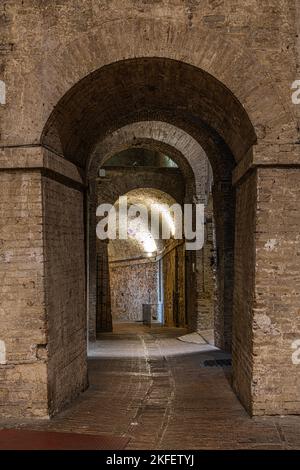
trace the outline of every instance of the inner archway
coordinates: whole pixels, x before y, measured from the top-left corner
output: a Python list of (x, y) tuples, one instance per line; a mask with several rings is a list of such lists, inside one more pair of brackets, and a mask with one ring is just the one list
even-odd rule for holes
[[(86, 157), (103, 136), (130, 122), (148, 120), (152, 118), (166, 121), (183, 128), (200, 141), (207, 154), (210, 146), (227, 147), (233, 156), (233, 160), (239, 161), (257, 140), (254, 129), (245, 110), (232, 93), (220, 82), (206, 72), (185, 63), (173, 60), (154, 57), (120, 61), (95, 71), (75, 85), (60, 101), (51, 115), (43, 132), (42, 141), (44, 145), (67, 158), (80, 166), (84, 166)], [(209, 155), (212, 166), (216, 171), (215, 159), (225, 160), (224, 155)]]
[[(140, 188), (129, 192), (119, 198), (114, 207), (116, 211), (116, 218), (119, 222), (119, 207), (125, 197), (129, 209), (135, 206), (137, 211), (141, 210), (146, 212), (149, 217), (145, 220), (134, 213), (128, 221), (128, 229), (129, 237), (124, 240), (117, 238), (108, 242), (108, 255), (110, 282), (112, 322), (142, 323), (151, 325), (187, 327), (185, 270), (185, 253), (183, 240), (174, 240), (175, 230), (175, 223), (174, 216), (169, 208), (176, 204), (175, 200), (164, 192), (149, 188)], [(150, 218), (159, 222), (160, 233), (164, 229), (166, 238), (161, 238), (162, 233), (152, 234)]]
[[(137, 265), (137, 259), (141, 259), (146, 256), (140, 244), (133, 240), (113, 240), (108, 244), (95, 239), (96, 227), (95, 215), (99, 206), (109, 203), (114, 205), (124, 193), (130, 195), (135, 191), (141, 191), (144, 198), (144, 205), (141, 198), (140, 203), (148, 208), (150, 214), (152, 205), (156, 214), (159, 206), (163, 216), (165, 207), (170, 199), (178, 204), (182, 210), (184, 202), (192, 202), (195, 189), (195, 179), (188, 162), (184, 163), (182, 155), (161, 142), (152, 141), (142, 143), (146, 148), (135, 146), (114, 155), (107, 160), (101, 151), (102, 159), (97, 154), (98, 170), (91, 173), (90, 185), (89, 208), (90, 220), (92, 224), (89, 240), (89, 300), (89, 333), (91, 341), (96, 338), (96, 332), (112, 330), (112, 305), (111, 298), (112, 286), (108, 287), (110, 283), (97, 274), (100, 268), (96, 262), (95, 251), (101, 262), (101, 272), (109, 273), (108, 247), (115, 248), (119, 246), (124, 248), (124, 253), (128, 252), (128, 257), (123, 260), (128, 266), (130, 259)], [(155, 242), (157, 246), (154, 256), (149, 260), (147, 254), (145, 259), (141, 264), (155, 267), (152, 271), (158, 280), (159, 272), (158, 265), (162, 269), (162, 258), (172, 258), (175, 249), (179, 252), (179, 244), (182, 250), (183, 240), (173, 241), (173, 248), (167, 240), (161, 245), (163, 241), (159, 236)], [(183, 317), (188, 317), (181, 321), (181, 325), (188, 325), (192, 329), (197, 314), (194, 295), (197, 280), (195, 274), (186, 280), (194, 286), (188, 290), (190, 294), (187, 299), (183, 300), (185, 287), (185, 275), (181, 276), (183, 287), (181, 302), (185, 304), (181, 309)], [(173, 316), (172, 308), (173, 298), (168, 303), (169, 314), (165, 317)], [(119, 265), (123, 261), (115, 255), (113, 261)], [(181, 272), (185, 271), (185, 255), (181, 265)], [(190, 261), (188, 271), (191, 269), (191, 252), (186, 258)], [(137, 316), (141, 319), (142, 310), (139, 304), (139, 312)], [(174, 296), (178, 294), (180, 288), (174, 288)], [(147, 292), (146, 298), (149, 299), (148, 287), (142, 286)], [(172, 158), (165, 153), (171, 150)], [(166, 211), (164, 217), (171, 220)], [(160, 310), (164, 306), (161, 299), (161, 303)], [(95, 179), (95, 173), (100, 175)], [(174, 300), (174, 306), (179, 304)], [(103, 296), (107, 301), (102, 301)], [(126, 276), (126, 282), (130, 282)], [(172, 160), (173, 156), (177, 162)], [(168, 198), (165, 191), (169, 193)]]

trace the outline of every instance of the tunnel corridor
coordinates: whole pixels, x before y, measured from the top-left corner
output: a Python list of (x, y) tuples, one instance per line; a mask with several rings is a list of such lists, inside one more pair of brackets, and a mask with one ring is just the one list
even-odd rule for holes
[[(179, 341), (177, 336), (186, 334), (186, 329), (171, 328), (147, 327), (140, 325), (123, 323), (115, 326), (113, 333), (102, 333), (97, 341), (91, 345), (88, 362), (90, 382), (89, 389), (79, 397), (66, 409), (49, 421), (23, 420), (17, 424), (19, 429), (65, 432), (73, 432), (76, 428), (76, 433), (129, 438), (126, 449), (225, 449), (292, 449), (297, 447), (300, 424), (296, 417), (286, 417), (250, 418), (236, 397), (230, 385), (231, 369), (228, 365), (221, 367), (212, 364), (230, 356), (206, 342), (195, 344)], [(3, 427), (13, 427), (15, 422), (8, 420), (1, 423)]]
[[(230, 448), (273, 449), (295, 448), (300, 441), (300, 278), (299, 274), (300, 232), (299, 110), (293, 105), (291, 86), (300, 65), (297, 1), (246, 1), (131, 0), (104, 2), (13, 0), (2, 2), (0, 20), (4, 33), (0, 85), (1, 126), (0, 143), (0, 425), (24, 428), (126, 437), (130, 449)], [(154, 236), (149, 225), (128, 215), (128, 225), (118, 225), (118, 236), (129, 227), (128, 237), (104, 237), (110, 212), (120, 221), (124, 199), (132, 206), (155, 207), (162, 227), (165, 220), (170, 232), (169, 238)], [(177, 238), (176, 215), (165, 204), (179, 207), (183, 216), (179, 226), (186, 226), (184, 217), (190, 207), (191, 232)], [(197, 249), (190, 248), (198, 237), (202, 240)], [(187, 335), (194, 335), (195, 342), (188, 342)]]

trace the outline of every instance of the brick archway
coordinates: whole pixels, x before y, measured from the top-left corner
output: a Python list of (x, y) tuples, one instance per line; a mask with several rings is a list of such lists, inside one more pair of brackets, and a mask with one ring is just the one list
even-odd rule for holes
[[(267, 66), (260, 61), (253, 50), (248, 46), (247, 37), (231, 40), (230, 35), (224, 35), (223, 31), (211, 30), (197, 21), (197, 28), (190, 28), (179, 14), (177, 22), (165, 11), (161, 17), (155, 19), (149, 11), (137, 18), (127, 15), (124, 10), (118, 14), (114, 14), (109, 22), (105, 22), (99, 26), (96, 21), (92, 28), (81, 32), (72, 30), (68, 36), (63, 34), (64, 30), (52, 31), (58, 39), (52, 41), (40, 56), (35, 54), (18, 72), (23, 77), (22, 87), (11, 107), (6, 109), (12, 111), (21, 104), (25, 115), (31, 118), (23, 121), (21, 127), (19, 119), (10, 119), (7, 112), (2, 138), (6, 145), (18, 143), (38, 143), (42, 132), (51, 112), (61, 98), (76, 84), (93, 72), (118, 61), (129, 59), (148, 57), (168, 58), (175, 61), (181, 61), (207, 73), (228, 88), (241, 104), (258, 132), (259, 140), (271, 145), (279, 137), (279, 143), (287, 143), (297, 136), (297, 123), (291, 112), (284, 107), (282, 91), (277, 88), (274, 93), (270, 93), (276, 86)], [(48, 87), (40, 87), (40, 69), (47, 78)], [(23, 56), (29, 56), (28, 43), (19, 50)], [(121, 32), (117, 36), (114, 32), (116, 27)], [(21, 83), (17, 75), (15, 83)], [(41, 7), (38, 15), (44, 13)], [(77, 14), (68, 12), (70, 16)], [(268, 101), (263, 100), (268, 95)]]
[[(17, 276), (2, 290), (1, 322), (7, 362), (14, 373), (1, 364), (5, 394), (4, 412), (8, 415), (46, 416), (55, 413), (86, 387), (85, 309), (84, 208), (84, 172), (86, 161), (98, 142), (114, 131), (130, 123), (151, 120), (167, 122), (185, 131), (201, 145), (210, 160), (216, 180), (232, 204), (232, 173), (237, 190), (235, 236), (234, 318), (233, 327), (233, 380), (235, 390), (248, 411), (253, 414), (300, 413), (295, 383), (300, 377), (290, 359), (291, 341), (299, 336), (299, 281), (295, 274), (294, 253), (299, 251), (299, 221), (291, 215), (298, 210), (299, 182), (299, 159), (297, 123), (284, 88), (295, 71), (293, 47), (289, 52), (276, 50), (275, 59), (259, 46), (255, 25), (239, 37), (225, 27), (208, 29), (202, 11), (194, 26), (184, 21), (181, 10), (176, 21), (166, 8), (159, 19), (147, 9), (131, 17), (124, 11), (101, 24), (74, 29), (71, 21), (76, 13), (67, 11), (68, 34), (60, 27), (55, 28), (46, 42), (44, 35), (32, 52), (32, 41), (16, 39), (19, 48), (12, 50), (12, 61), (6, 60), (7, 103), (3, 109), (1, 136), (1, 180), (6, 208), (0, 216), (6, 229), (3, 238), (4, 261)], [(45, 7), (40, 7), (33, 23), (32, 38), (39, 37)], [(22, 30), (22, 15), (16, 15), (10, 32)], [(291, 41), (295, 30), (280, 28), (281, 37)], [(26, 385), (24, 394), (18, 394), (18, 379)], [(15, 233), (20, 233), (21, 245), (17, 249), (14, 243)], [(19, 331), (26, 318), (26, 337)], [(19, 282), (20, 274), (26, 273), (26, 281)], [(286, 6), (280, 6), (280, 15), (284, 16)], [(219, 200), (220, 218), (224, 201)], [(6, 312), (14, 312), (13, 318)]]
[[(87, 172), (91, 189), (99, 168), (114, 154), (129, 148), (146, 148), (163, 152), (169, 155), (177, 164), (182, 173), (184, 180), (185, 193), (184, 200), (180, 196), (180, 203), (185, 202), (189, 203), (197, 201), (205, 205), (207, 224), (205, 228), (205, 245), (204, 252), (189, 253), (189, 265), (195, 264), (195, 274), (190, 273), (189, 282), (196, 287), (189, 289), (188, 324), (192, 332), (215, 327), (215, 341), (218, 346), (225, 349), (231, 350), (232, 296), (228, 295), (227, 291), (233, 292), (233, 258), (229, 258), (228, 254), (232, 247), (223, 245), (223, 241), (219, 238), (219, 257), (223, 260), (217, 271), (218, 288), (215, 293), (216, 288), (211, 260), (214, 250), (213, 239), (210, 240), (208, 235), (212, 221), (212, 208), (209, 203), (209, 198), (212, 182), (212, 171), (207, 156), (197, 141), (184, 131), (165, 122), (153, 121), (143, 121), (127, 125), (110, 134), (97, 144), (87, 163)], [(89, 324), (90, 337), (95, 338), (94, 328), (95, 322), (95, 285), (93, 281), (95, 270), (93, 263), (94, 257), (90, 255), (90, 298), (89, 317), (92, 318)], [(108, 200), (111, 192), (121, 194), (127, 179), (119, 179), (118, 188), (113, 184), (103, 192), (104, 199)], [(234, 229), (234, 216), (225, 229), (217, 227), (217, 232), (227, 232), (230, 240), (230, 234)], [(174, 192), (174, 188), (166, 186), (167, 182), (163, 179), (161, 183), (161, 189), (167, 187), (169, 192), (178, 200), (178, 191)], [(222, 198), (222, 189), (216, 185), (214, 192), (216, 197)], [(96, 231), (90, 230), (90, 247), (94, 247), (95, 243), (93, 233)], [(148, 186), (160, 184), (160, 179), (148, 180)], [(224, 267), (231, 261), (231, 268), (227, 265), (227, 279), (224, 285)], [(96, 210), (92, 204), (91, 221)], [(137, 184), (136, 180), (131, 178), (130, 184)], [(224, 207), (224, 212), (232, 209), (228, 206)], [(227, 304), (223, 301), (225, 294), (228, 299)], [(223, 219), (219, 218), (218, 223), (223, 225)], [(206, 282), (202, 281), (205, 269)]]
[[(228, 89), (220, 82), (202, 70), (178, 61), (156, 57), (152, 58), (130, 59), (114, 63), (94, 72), (74, 86), (58, 103), (45, 126), (42, 136), (42, 145), (61, 155), (81, 168), (88, 167), (89, 155), (97, 152), (100, 143), (119, 129), (138, 122), (157, 121), (173, 126), (179, 132), (189, 135), (189, 143), (203, 148), (197, 157), (202, 159), (204, 150), (212, 166), (215, 181), (214, 196), (216, 204), (215, 217), (217, 225), (217, 244), (219, 248), (219, 289), (221, 293), (219, 305), (220, 316), (219, 343), (227, 348), (231, 348), (231, 324), (233, 293), (234, 206), (235, 202), (234, 188), (231, 183), (232, 171), (236, 164), (256, 141), (255, 131), (243, 107)], [(182, 162), (183, 168), (190, 159), (184, 158)], [(125, 78), (128, 87), (123, 87)], [(176, 143), (174, 153), (180, 144)], [(106, 88), (110, 84), (109, 92)]]
[[(185, 178), (180, 168), (148, 168), (136, 167), (128, 169), (108, 167), (105, 178), (97, 178), (97, 161), (100, 166), (104, 159), (95, 158), (94, 167), (95, 172), (90, 172), (88, 176), (89, 182), (88, 208), (89, 220), (88, 224), (89, 228), (88, 248), (89, 258), (88, 268), (89, 272), (88, 296), (89, 300), (88, 316), (89, 320), (89, 337), (92, 341), (96, 339), (96, 333), (104, 330), (108, 331), (112, 326), (110, 314), (110, 301), (102, 305), (97, 296), (97, 291), (105, 292), (106, 299), (110, 298), (109, 279), (108, 270), (106, 270), (107, 277), (102, 281), (97, 274), (96, 253), (108, 264), (108, 247), (106, 241), (97, 240), (96, 233), (96, 209), (101, 204), (115, 204), (120, 196), (130, 193), (134, 190), (150, 188), (158, 192), (166, 193), (175, 201), (182, 206), (185, 201), (191, 201), (195, 185), (193, 175), (187, 164), (189, 179)], [(181, 163), (183, 158), (173, 148), (169, 154), (170, 147), (158, 142), (149, 141), (146, 148), (167, 151), (169, 155), (176, 155)], [(190, 316), (194, 318), (196, 305), (194, 300), (190, 300), (191, 308)], [(195, 280), (191, 279), (191, 293), (195, 292)], [(111, 147), (112, 155), (115, 151)]]

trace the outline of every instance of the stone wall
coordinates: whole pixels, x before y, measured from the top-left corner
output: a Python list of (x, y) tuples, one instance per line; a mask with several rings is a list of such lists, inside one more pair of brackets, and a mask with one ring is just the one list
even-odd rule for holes
[(5, 352), (0, 365), (0, 416), (30, 416), (43, 417), (48, 415), (47, 403), (48, 399), (47, 354), (47, 333), (44, 294), (43, 233), (42, 183), (40, 172), (34, 171), (22, 172), (18, 171), (0, 171), (0, 307), (0, 340), (5, 344)]
[[(215, 342), (216, 346), (227, 351), (231, 351), (232, 343), (232, 327), (233, 301), (235, 281), (234, 274), (234, 257), (235, 235), (235, 219), (238, 208), (235, 203), (235, 189), (230, 181), (223, 180), (214, 185), (213, 192), (214, 213), (216, 249), (216, 290), (214, 314)], [(241, 215), (242, 220), (244, 215)]]
[[(143, 303), (147, 303), (159, 304), (158, 292), (159, 280), (159, 261), (152, 262), (132, 260), (125, 262), (116, 262), (110, 263), (110, 278), (112, 302), (112, 317), (113, 321), (142, 321), (142, 307)], [(167, 326), (187, 326), (186, 301), (186, 295), (192, 294), (191, 285), (186, 285), (186, 272), (184, 244), (179, 245), (172, 243), (166, 250), (164, 254), (160, 257), (162, 266), (162, 296), (164, 312), (164, 324)], [(188, 290), (186, 294), (186, 286)]]
[(213, 214), (213, 202), (211, 196), (205, 210), (205, 224), (204, 243), (203, 248), (195, 253), (196, 259), (196, 273), (191, 274), (197, 278), (196, 307), (196, 318), (195, 327), (197, 331), (208, 329), (214, 329), (214, 308), (218, 301), (216, 294), (216, 253)]
[(14, 148), (0, 151), (0, 188), (1, 192), (0, 207), (0, 291), (0, 407), (1, 415), (17, 418), (24, 417), (48, 417), (60, 409), (86, 386), (86, 333), (85, 274), (82, 181), (77, 168), (59, 157), (39, 147), (31, 149)]
[(113, 322), (127, 321), (129, 322), (142, 321), (143, 317), (143, 304), (154, 303), (155, 305), (158, 301), (157, 291), (158, 287), (158, 262), (146, 262), (140, 263), (136, 261), (132, 261), (128, 263), (124, 262), (120, 263), (110, 263), (110, 279), (112, 303), (112, 316)]
[(87, 346), (86, 335), (86, 327), (87, 323), (85, 291), (86, 287), (85, 268), (85, 231), (83, 216), (83, 193), (76, 189), (44, 176), (43, 181), (44, 232), (45, 266), (45, 288), (48, 330), (48, 348), (49, 403), (50, 413), (55, 412), (60, 409), (87, 387), (86, 350)]
[[(48, 1), (38, 3), (34, 0), (28, 0), (22, 4), (17, 0), (3, 4), (1, 12), (2, 49), (5, 61), (5, 77), (9, 85), (8, 90), (11, 97), (6, 110), (1, 137), (5, 145), (20, 145), (38, 142), (48, 117), (59, 100), (72, 86), (91, 71), (118, 60), (133, 57), (170, 57), (176, 60), (184, 60), (210, 73), (225, 84), (244, 106), (254, 125), (259, 125), (260, 133), (269, 142), (279, 134), (281, 141), (293, 140), (297, 136), (296, 125), (293, 121), (290, 94), (291, 82), (295, 79), (296, 51), (295, 1), (271, 1), (270, 6), (262, 6), (260, 0), (219, 1), (207, 0), (191, 4), (190, 0), (169, 0), (162, 2), (146, 2), (133, 0), (89, 3), (78, 6), (78, 1), (68, 0), (59, 3)], [(120, 110), (116, 102), (117, 93), (113, 93), (112, 98), (106, 101), (118, 114)], [(73, 129), (75, 136), (82, 123), (73, 113), (76, 125)], [(186, 98), (188, 83), (180, 81), (180, 85)], [(80, 108), (70, 99), (71, 108), (81, 113)], [(82, 129), (86, 147), (88, 138), (86, 134), (87, 126)], [(239, 135), (228, 126), (228, 130), (237, 140)], [(231, 113), (228, 106), (224, 106), (228, 118)], [(102, 116), (99, 108), (95, 107), (96, 114)], [(106, 91), (110, 90), (110, 84), (106, 83)], [(104, 89), (101, 94), (107, 99)], [(41, 70), (43, 83), (41, 87)], [(30, 27), (30, 35), (26, 33)]]
[[(231, 173), (236, 164), (235, 181), (239, 180), (237, 199), (235, 280), (231, 279), (233, 246), (222, 227), (216, 232), (229, 259), (221, 258), (224, 280), (219, 279), (219, 287), (229, 280), (235, 291), (233, 341), (234, 385), (243, 403), (253, 413), (300, 413), (296, 391), (298, 386), (295, 365), (289, 362), (290, 341), (298, 335), (298, 271), (294, 264), (297, 259), (299, 226), (297, 201), (299, 162), (299, 109), (292, 104), (291, 87), (299, 69), (299, 24), (296, 19), (296, 1), (273, 0), (197, 1), (183, 0), (150, 1), (134, 0), (103, 2), (12, 0), (0, 5), (1, 43), (0, 79), (5, 82), (7, 91), (6, 104), (1, 105), (0, 147), (6, 152), (3, 177), (1, 208), (1, 248), (4, 261), (1, 271), (1, 340), (1, 363), (6, 355), (7, 365), (1, 364), (1, 392), (6, 414), (47, 415), (47, 383), (55, 379), (46, 373), (45, 287), (48, 283), (43, 274), (56, 265), (58, 256), (55, 252), (48, 268), (43, 268), (43, 223), (47, 218), (47, 208), (41, 205), (41, 179), (38, 172), (27, 168), (45, 168), (60, 155), (79, 166), (84, 174), (90, 153), (107, 134), (133, 122), (152, 120), (165, 121), (182, 129), (202, 145), (212, 165), (216, 185), (226, 183), (230, 193)], [(30, 159), (40, 147), (54, 150), (50, 158), (36, 164)], [(232, 289), (224, 289), (222, 300), (227, 306), (232, 305)], [(216, 199), (217, 220), (222, 220), (222, 199)], [(27, 207), (33, 202), (38, 214), (28, 218)], [(53, 237), (64, 247), (64, 233), (60, 232)], [(229, 323), (219, 316), (219, 322), (227, 333)], [(6, 164), (19, 169), (20, 173), (8, 172)], [(64, 257), (72, 257), (73, 240)], [(234, 218), (233, 213), (226, 221), (232, 230)], [(12, 162), (10, 153), (17, 152), (23, 153)], [(277, 241), (282, 246), (280, 261), (276, 249)], [(45, 239), (52, 240), (54, 222)], [(175, 135), (169, 143), (176, 148), (178, 143)], [(13, 246), (17, 233), (21, 239)], [(290, 210), (283, 212), (288, 203)]]
[(253, 397), (252, 414), (300, 414), (300, 399), (299, 395), (300, 383), (299, 345), (300, 335), (300, 234), (300, 172), (298, 168), (258, 168), (257, 177), (258, 184), (257, 195), (258, 204), (257, 209), (255, 283), (255, 299), (253, 313), (252, 339), (253, 345), (253, 366), (252, 391)]
[[(300, 288), (299, 273), (299, 255), (300, 241), (299, 236), (300, 218), (299, 213), (300, 171), (295, 168), (259, 168), (246, 177), (237, 188), (237, 214), (235, 268), (235, 293), (233, 333), (233, 353), (234, 387), (246, 408), (252, 415), (275, 414), (296, 414), (300, 412), (299, 389), (299, 364), (297, 364), (297, 352), (300, 327), (299, 315), (300, 311), (299, 292)], [(293, 353), (296, 353), (296, 362), (293, 362)]]
[(235, 274), (234, 297), (232, 357), (233, 363), (233, 386), (246, 408), (251, 412), (251, 387), (253, 360), (252, 342), (253, 340), (252, 313), (254, 297), (255, 269), (255, 233), (256, 227), (257, 177), (255, 171), (241, 182), (237, 188), (236, 201), (236, 221), (237, 219), (235, 234)]
[[(164, 300), (164, 322), (166, 326), (186, 326), (187, 322), (186, 320), (185, 287), (186, 287), (185, 280), (185, 253), (184, 244), (182, 244), (172, 248), (168, 251), (166, 253), (163, 258), (163, 278)], [(186, 295), (190, 295), (188, 291)]]

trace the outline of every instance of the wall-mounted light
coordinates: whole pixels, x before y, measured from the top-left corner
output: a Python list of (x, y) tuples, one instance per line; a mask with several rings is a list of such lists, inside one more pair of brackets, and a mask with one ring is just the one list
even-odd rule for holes
[(102, 168), (100, 168), (98, 172), (99, 177), (105, 177), (106, 175), (106, 170)]
[(5, 105), (6, 103), (6, 87), (5, 83), (1, 80), (0, 81), (0, 103), (1, 105)]

